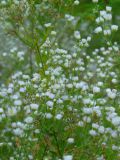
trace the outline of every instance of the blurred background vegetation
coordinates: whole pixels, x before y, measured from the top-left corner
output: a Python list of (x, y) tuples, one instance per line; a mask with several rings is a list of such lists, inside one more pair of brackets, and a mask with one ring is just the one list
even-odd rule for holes
[[(95, 9), (95, 4), (92, 3), (92, 0), (80, 0), (80, 4), (77, 6), (73, 6), (73, 0), (49, 0), (49, 1), (51, 5), (51, 10), (53, 6), (57, 14), (58, 12), (61, 17), (59, 18), (62, 19), (66, 13), (74, 16), (78, 18), (78, 22), (76, 28), (77, 29), (79, 28), (82, 33), (80, 33), (84, 36), (87, 36), (93, 29), (95, 24), (93, 22), (95, 21), (95, 17), (93, 11), (94, 7)], [(16, 47), (21, 50), (23, 49), (23, 51), (26, 47), (20, 40), (13, 36), (7, 33), (1, 21), (0, 23), (0, 54), (4, 53), (4, 52), (8, 54), (13, 47)], [(66, 28), (62, 26), (66, 23), (64, 21), (62, 24), (60, 20), (57, 26), (56, 26), (60, 34), (58, 36), (59, 41), (61, 45), (61, 47), (65, 47), (69, 48), (72, 42), (70, 42), (68, 43), (70, 36), (73, 34), (74, 28), (68, 25), (67, 26)], [(112, 6), (113, 20), (113, 24), (120, 26), (120, 0), (99, 0), (100, 8), (100, 9), (104, 9), (106, 5), (111, 6)], [(3, 59), (2, 60), (0, 56), (0, 76), (1, 80), (3, 76), (3, 73), (5, 73), (6, 78), (10, 76), (15, 68), (18, 69), (16, 66), (18, 66), (13, 60), (9, 60), (9, 63), (8, 60), (5, 58)], [(49, 22), (50, 22), (56, 18), (54, 12), (52, 14), (52, 9), (51, 11), (51, 15), (52, 19), (50, 19), (49, 14), (50, 13), (44, 14), (44, 19), (41, 14), (40, 21), (43, 24)], [(120, 43), (120, 28), (119, 30), (115, 35), (113, 38), (113, 41), (118, 41), (116, 42)], [(96, 40), (95, 41), (91, 46), (95, 47), (99, 46), (99, 42), (102, 40), (100, 38)], [(27, 58), (26, 63), (29, 61)], [(46, 5), (47, 7), (47, 3), (46, 1)], [(66, 6), (65, 4), (67, 4), (67, 8)], [(34, 19), (34, 14), (33, 17)]]
[[(85, 22), (86, 20), (90, 22), (91, 20), (92, 22), (91, 14), (93, 13), (93, 9), (94, 5), (91, 1), (92, 0), (80, 0), (80, 4), (78, 6), (74, 7), (75, 8), (70, 10), (68, 9), (67, 11), (67, 9), (64, 5), (64, 2), (63, 5), (64, 7), (61, 7), (60, 13), (61, 12), (66, 13), (80, 17), (81, 21), (79, 22)], [(17, 44), (19, 46), (18, 44), (21, 44), (19, 40), (6, 34), (3, 27), (2, 28), (2, 23), (0, 26), (0, 53), (2, 53), (8, 51), (10, 51), (8, 50), (12, 48), (11, 47), (16, 45)], [(108, 5), (112, 6), (113, 10), (112, 9), (113, 15), (113, 23), (118, 24), (116, 25), (120, 26), (120, 0), (99, 0), (100, 4), (101, 4), (101, 8), (102, 8), (106, 5)], [(118, 42), (120, 42), (120, 29), (119, 32), (117, 32), (115, 39)], [(56, 1), (52, 0), (52, 2), (58, 4), (56, 5), (59, 9), (59, 4), (60, 0), (54, 0)], [(71, 0), (66, 0), (64, 1), (70, 3), (69, 1)], [(92, 26), (92, 23), (88, 23), (91, 24)]]

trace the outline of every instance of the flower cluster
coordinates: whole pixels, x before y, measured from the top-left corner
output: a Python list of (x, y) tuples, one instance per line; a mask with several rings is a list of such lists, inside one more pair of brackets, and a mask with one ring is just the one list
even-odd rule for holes
[[(0, 151), (6, 150), (4, 152), (0, 152), (0, 157), (4, 159), (6, 155), (6, 159), (13, 160), (19, 159), (26, 160), (35, 160), (40, 159), (49, 160), (53, 159), (60, 160), (88, 159), (93, 160), (109, 160), (114, 159), (119, 160), (120, 156), (120, 146), (119, 142), (120, 134), (120, 113), (119, 109), (120, 105), (119, 96), (120, 89), (119, 82), (119, 68), (115, 66), (118, 63), (119, 51), (118, 43), (111, 40), (111, 36), (113, 32), (118, 30), (118, 26), (112, 24), (112, 18), (111, 7), (107, 5), (106, 9), (99, 12), (99, 16), (95, 20), (96, 26), (88, 36), (83, 35), (80, 29), (72, 28), (72, 33), (69, 38), (71, 44), (70, 48), (67, 48), (67, 43), (65, 48), (62, 47), (61, 39), (59, 39), (59, 29), (52, 29), (52, 22), (47, 22), (43, 24), (46, 31), (51, 30), (41, 45), (34, 44), (33, 49), (29, 52), (36, 51), (38, 58), (36, 61), (34, 56), (31, 63), (31, 56), (26, 54), (26, 50), (22, 51), (15, 47), (10, 50), (10, 55), (4, 52), (1, 56), (3, 59), (7, 57), (10, 61), (16, 60), (17, 64), (11, 75), (7, 76), (7, 81), (1, 83), (0, 92), (0, 140)], [(72, 25), (76, 25), (78, 19), (70, 14), (65, 14), (62, 20)], [(100, 44), (94, 46), (95, 40), (99, 39), (99, 36), (102, 37)], [(75, 0), (72, 6), (78, 6), (81, 1)], [(15, 66), (11, 63), (7, 65), (8, 70), (10, 65)], [(98, 2), (98, 0), (93, 0), (94, 4)]]

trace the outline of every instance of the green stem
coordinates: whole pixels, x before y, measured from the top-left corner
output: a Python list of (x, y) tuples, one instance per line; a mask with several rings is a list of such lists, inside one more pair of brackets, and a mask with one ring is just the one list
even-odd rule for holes
[(53, 135), (56, 142), (58, 153), (61, 159), (62, 159), (63, 156), (62, 155), (59, 144), (55, 131), (53, 131)]

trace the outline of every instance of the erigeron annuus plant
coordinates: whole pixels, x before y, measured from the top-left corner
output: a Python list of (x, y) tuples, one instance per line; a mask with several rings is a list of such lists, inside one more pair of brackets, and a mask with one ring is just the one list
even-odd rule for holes
[[(73, 4), (71, 0), (70, 1), (66, 1), (65, 4), (62, 0), (59, 4), (59, 1), (40, 1), (26, 0), (20, 1), (8, 0), (8, 2), (6, 3), (1, 3), (1, 8), (2, 22), (5, 22), (6, 30), (7, 28), (8, 33), (18, 38), (26, 45), (28, 49), (28, 53), (30, 53), (30, 59), (31, 57), (30, 64), (31, 70), (33, 70), (32, 66), (31, 61), (34, 61), (34, 54), (36, 58), (36, 62), (41, 65), (43, 75), (46, 67), (45, 65), (46, 61), (46, 55), (45, 58), (43, 53), (42, 55), (42, 50), (40, 50), (40, 46), (44, 46), (48, 47), (48, 46), (52, 45), (49, 40), (50, 33), (51, 35), (55, 35), (56, 33), (54, 30), (58, 21), (63, 17), (61, 9), (63, 6), (65, 9), (73, 7)], [(54, 43), (54, 37), (51, 42)]]
[[(10, 77), (7, 85), (1, 85), (0, 94), (0, 104), (1, 124), (0, 128), (1, 132), (0, 137), (1, 141), (0, 146), (0, 154), (1, 158), (11, 159), (9, 160), (18, 159), (42, 159), (48, 159), (78, 160), (80, 159), (85, 160), (87, 159), (94, 160), (107, 159), (105, 160), (117, 159), (119, 160), (120, 156), (119, 135), (120, 137), (119, 94), (119, 74), (118, 69), (115, 65), (119, 54), (119, 50), (117, 42), (112, 42), (111, 35), (119, 28), (115, 25), (112, 25), (112, 21), (111, 7), (106, 6), (105, 10), (98, 12), (99, 16), (96, 19), (96, 28), (86, 37), (84, 37), (79, 29), (73, 29), (72, 37), (70, 34), (72, 44), (70, 48), (62, 48), (57, 37), (60, 33), (56, 30), (51, 30), (53, 23), (45, 23), (45, 28), (39, 27), (39, 31), (35, 28), (39, 26), (35, 23), (35, 27), (33, 32), (30, 31), (29, 25), (22, 30), (18, 30), (23, 20), (27, 23), (27, 20), (31, 20), (30, 23), (36, 16), (36, 22), (39, 16), (34, 9), (34, 5), (38, 1), (25, 1), (15, 4), (11, 3), (12, 1), (8, 3), (9, 7), (15, 7), (20, 5), (27, 4), (28, 6), (30, 17), (33, 10), (35, 14), (31, 19), (27, 19), (24, 15), (19, 23), (13, 22), (11, 23), (18, 25), (17, 29), (13, 30), (18, 37), (28, 46), (30, 52), (40, 53), (38, 65), (33, 61), (35, 68), (31, 78), (30, 74), (27, 75), (24, 70), (22, 71), (19, 69)], [(67, 21), (70, 25), (76, 20), (74, 16), (65, 13), (63, 20)], [(91, 51), (92, 45), (99, 36), (102, 38), (98, 48), (97, 44)], [(46, 27), (47, 27), (49, 33), (41, 38), (39, 32), (44, 32)], [(24, 59), (25, 55), (18, 52), (18, 62)], [(40, 9), (44, 11), (46, 6), (49, 7), (44, 0)], [(74, 2), (73, 6), (79, 3), (78, 2)], [(32, 40), (31, 33), (35, 36)], [(8, 154), (3, 153), (7, 150)], [(42, 73), (41, 70), (41, 64), (42, 66)], [(43, 14), (46, 19), (47, 17)]]

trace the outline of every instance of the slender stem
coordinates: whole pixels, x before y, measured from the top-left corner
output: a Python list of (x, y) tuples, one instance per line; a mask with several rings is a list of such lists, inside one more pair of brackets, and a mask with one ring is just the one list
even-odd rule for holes
[(63, 156), (62, 155), (59, 144), (55, 131), (53, 131), (53, 135), (56, 142), (58, 152), (61, 159), (62, 159)]
[(32, 78), (33, 70), (33, 63), (32, 56), (32, 52), (30, 52), (29, 62), (30, 64), (30, 74)]
[(41, 55), (39, 47), (37, 43), (36, 42), (36, 47), (37, 53), (38, 53), (42, 64), (42, 68), (44, 72), (45, 75), (44, 63), (43, 62), (42, 55)]

